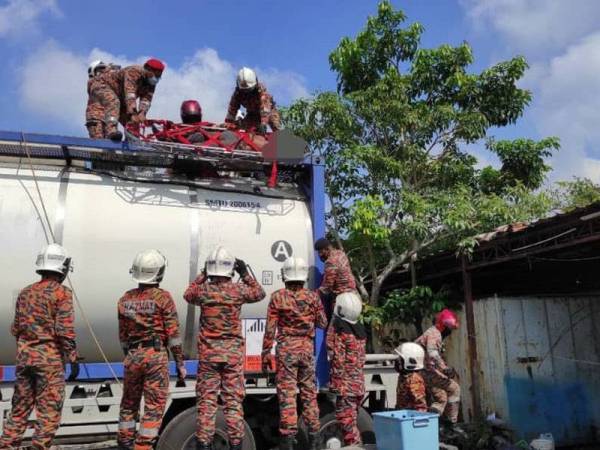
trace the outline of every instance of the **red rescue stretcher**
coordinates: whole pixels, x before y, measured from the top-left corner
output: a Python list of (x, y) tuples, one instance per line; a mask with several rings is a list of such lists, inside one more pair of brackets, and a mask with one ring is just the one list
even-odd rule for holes
[[(261, 149), (268, 143), (273, 133), (260, 134), (252, 130), (244, 130), (221, 126), (208, 122), (201, 122), (193, 124), (176, 123), (166, 120), (146, 120), (142, 124), (136, 125), (131, 124), (127, 126), (126, 131), (127, 139), (146, 143), (162, 150), (167, 149), (174, 151), (192, 152), (208, 158), (232, 158), (249, 159), (255, 161), (264, 161)], [(274, 160), (271, 166), (271, 173), (267, 184), (270, 188), (277, 185), (277, 164)]]

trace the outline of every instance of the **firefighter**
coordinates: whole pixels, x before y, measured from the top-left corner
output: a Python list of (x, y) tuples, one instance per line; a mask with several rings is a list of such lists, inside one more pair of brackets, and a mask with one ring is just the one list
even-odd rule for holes
[(35, 407), (37, 420), (35, 422), (31, 445), (36, 450), (49, 449), (60, 422), (65, 389), (65, 364), (70, 364), (70, 372), (69, 381), (75, 380), (79, 373), (76, 348), (74, 325), (74, 315), (71, 290), (62, 284), (71, 268), (71, 260), (64, 248), (57, 244), (49, 244), (38, 254), (35, 271), (41, 276), (41, 280), (23, 289), (16, 300), (14, 321), (10, 331), (16, 338), (17, 344), (15, 386), (12, 398), (12, 408), (4, 426), (4, 431), (0, 441), (0, 448), (20, 448), (22, 437), (26, 430), (31, 412)]
[(396, 369), (399, 373), (397, 388), (396, 409), (407, 409), (422, 412), (428, 412), (426, 396), (426, 387), (422, 372), (424, 368), (424, 363), (425, 353), (423, 348), (418, 344), (411, 342), (405, 342), (396, 348), (395, 351), (398, 356), (396, 363)]
[(315, 327), (326, 328), (327, 321), (320, 298), (313, 291), (303, 288), (308, 276), (308, 264), (300, 257), (291, 257), (285, 261), (282, 270), (282, 278), (286, 287), (273, 293), (268, 308), (266, 329), (263, 341), (262, 356), (262, 366), (264, 372), (269, 371), (273, 344), (276, 335), (276, 380), (280, 414), (280, 450), (293, 450), (297, 431), (297, 415), (296, 392), (299, 391), (304, 422), (309, 429), (309, 450), (317, 450), (320, 425), (315, 374), (314, 345)]
[(425, 380), (432, 402), (429, 409), (447, 419), (451, 426), (460, 431), (456, 426), (458, 420), (460, 396), (460, 386), (454, 379), (456, 375), (455, 371), (452, 367), (448, 366), (442, 357), (443, 347), (443, 340), (450, 335), (452, 331), (459, 327), (458, 317), (454, 312), (448, 309), (443, 309), (436, 317), (434, 325), (427, 330), (415, 342), (425, 348), (426, 355), (425, 362)]
[(86, 108), (86, 125), (90, 138), (95, 139), (100, 139), (104, 137), (104, 129), (103, 124), (104, 114), (102, 106), (98, 102), (93, 102), (90, 94), (92, 85), (95, 78), (97, 76), (107, 69), (107, 64), (99, 59), (90, 63), (88, 70), (88, 77), (87, 88), (88, 100)]
[[(192, 282), (184, 293), (184, 297), (187, 302), (199, 306), (201, 310), (198, 340), (197, 406), (198, 410), (196, 436), (197, 440), (196, 449), (211, 450), (214, 437), (218, 395), (220, 390), (230, 447), (231, 450), (241, 450), (244, 436), (244, 421), (242, 405), (245, 394), (245, 386), (243, 370), (245, 341), (242, 333), (241, 310), (243, 304), (258, 302), (266, 296), (265, 292), (255, 279), (248, 273), (248, 269), (244, 261), (234, 258), (224, 247), (217, 247), (209, 256), (206, 262), (204, 271)], [(242, 283), (233, 283), (234, 272), (238, 273)]]
[(347, 292), (337, 296), (332, 323), (327, 334), (327, 346), (330, 363), (330, 379), (329, 388), (331, 392), (337, 394), (336, 403), (336, 418), (342, 431), (345, 446), (361, 445), (362, 441), (357, 422), (358, 418), (358, 411), (365, 392), (363, 369), (365, 362), (366, 332), (364, 327), (358, 320), (362, 310), (362, 302), (357, 293)]
[[(164, 276), (167, 263), (165, 258), (158, 250), (150, 249), (141, 252), (135, 257), (130, 272), (139, 287), (127, 291), (118, 302), (119, 338), (125, 356), (124, 367), (124, 386), (119, 418), (118, 439), (119, 448), (124, 449), (151, 450), (158, 436), (169, 388), (168, 348), (174, 357), (179, 378), (183, 379), (186, 375), (176, 307), (173, 299), (169, 292), (158, 287)], [(139, 430), (136, 436), (136, 425), (142, 395), (144, 399), (144, 411)]]
[(260, 83), (257, 78), (256, 74), (251, 68), (243, 67), (238, 73), (235, 91), (232, 95), (225, 120), (227, 124), (236, 125), (236, 115), (242, 105), (246, 110), (246, 115), (241, 121), (240, 125), (242, 129), (250, 130), (254, 129), (259, 133), (266, 134), (268, 124), (274, 132), (281, 129), (280, 116), (272, 96), (267, 90), (264, 84)]
[(90, 100), (97, 115), (99, 114), (103, 123), (103, 137), (118, 141), (122, 140), (122, 133), (117, 129), (119, 121), (124, 127), (129, 123), (137, 124), (143, 122), (150, 107), (156, 86), (160, 79), (165, 68), (164, 63), (157, 59), (148, 59), (143, 66), (129, 66), (121, 69), (106, 71), (93, 79), (90, 89)]
[(325, 237), (317, 240), (314, 247), (318, 254), (320, 259), (325, 263), (324, 274), (321, 284), (318, 291), (324, 298), (328, 298), (332, 296), (334, 301), (332, 307), (334, 307), (336, 297), (343, 293), (352, 292), (356, 292), (356, 283), (348, 258), (345, 253), (341, 250), (333, 248), (332, 244)]

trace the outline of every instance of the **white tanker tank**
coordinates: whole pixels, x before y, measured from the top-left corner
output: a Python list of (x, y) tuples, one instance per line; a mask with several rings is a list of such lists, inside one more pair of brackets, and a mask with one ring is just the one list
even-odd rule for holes
[[(37, 162), (35, 172), (39, 189), (56, 242), (62, 243), (72, 256), (74, 268), (71, 278), (78, 299), (110, 361), (122, 361), (123, 355), (118, 341), (116, 304), (120, 296), (135, 285), (128, 272), (135, 253), (147, 248), (157, 248), (169, 259), (166, 275), (161, 286), (171, 292), (177, 304), (186, 357), (192, 358), (196, 355), (197, 308), (188, 306), (182, 297), (185, 288), (201, 269), (208, 254), (217, 245), (225, 246), (233, 255), (246, 261), (268, 294), (282, 286), (280, 271), (283, 260), (291, 253), (313, 262), (313, 233), (309, 209), (299, 190), (294, 195), (281, 195), (274, 190), (268, 195), (239, 179), (215, 180), (205, 187), (165, 182), (158, 183), (133, 181), (106, 174), (62, 167), (54, 167)], [(0, 265), (2, 272), (0, 288), (5, 300), (0, 303), (0, 341), (0, 365), (14, 365), (15, 347), (10, 331), (16, 297), (20, 289), (40, 278), (35, 274), (35, 255), (48, 239), (52, 240), (31, 168), (26, 159), (15, 162), (0, 162)], [(103, 362), (76, 304), (75, 308), (78, 350), (86, 363)], [(268, 296), (264, 301), (243, 307), (243, 318), (265, 318)]]

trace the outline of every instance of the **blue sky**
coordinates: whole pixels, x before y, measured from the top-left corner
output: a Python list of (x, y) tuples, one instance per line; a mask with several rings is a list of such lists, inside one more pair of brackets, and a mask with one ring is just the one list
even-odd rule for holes
[[(126, 64), (142, 61), (146, 56), (155, 56), (167, 61), (168, 69), (159, 86), (150, 116), (175, 118), (180, 101), (189, 97), (200, 99), (209, 118), (221, 120), (236, 70), (243, 65), (254, 67), (281, 104), (315, 91), (335, 88), (335, 76), (329, 70), (327, 56), (344, 35), (353, 35), (364, 25), (367, 15), (376, 12), (375, 0), (276, 1), (272, 0), (114, 1), (93, 2), (76, 0), (0, 0), (0, 54), (3, 58), (0, 80), (3, 92), (0, 108), (0, 129), (84, 135), (85, 71), (88, 62), (98, 57)], [(519, 126), (495, 132), (500, 137), (559, 135), (563, 142), (563, 151), (554, 159), (555, 177), (567, 178), (574, 174), (600, 180), (600, 154), (594, 146), (600, 135), (596, 117), (600, 101), (600, 19), (600, 2), (593, 0), (398, 0), (393, 3), (407, 12), (409, 22), (419, 21), (426, 27), (422, 45), (456, 44), (466, 40), (473, 46), (476, 58), (473, 71), (516, 54), (525, 54), (532, 67), (522, 84), (533, 91), (535, 99)], [(483, 162), (494, 159), (475, 149)]]

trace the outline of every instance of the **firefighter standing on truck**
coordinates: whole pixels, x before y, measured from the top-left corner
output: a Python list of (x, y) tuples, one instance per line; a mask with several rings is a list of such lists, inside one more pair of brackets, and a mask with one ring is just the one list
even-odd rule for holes
[(462, 432), (456, 425), (458, 420), (460, 401), (460, 386), (454, 379), (456, 374), (453, 368), (447, 365), (442, 356), (443, 348), (443, 339), (449, 336), (453, 330), (459, 327), (458, 317), (454, 312), (448, 309), (443, 309), (436, 317), (434, 325), (427, 330), (415, 342), (425, 348), (426, 358), (425, 382), (432, 399), (430, 409), (446, 419), (456, 431)]
[(263, 371), (269, 371), (273, 344), (276, 335), (276, 380), (280, 414), (280, 450), (293, 450), (297, 431), (297, 415), (296, 392), (299, 391), (304, 422), (309, 430), (309, 450), (318, 450), (320, 425), (315, 372), (314, 345), (315, 327), (326, 328), (327, 321), (320, 298), (314, 292), (304, 288), (304, 284), (307, 280), (309, 268), (302, 258), (292, 257), (283, 262), (282, 277), (286, 287), (273, 293), (268, 307), (266, 328), (263, 341), (262, 358)]
[(17, 297), (14, 320), (11, 330), (17, 341), (15, 385), (12, 400), (12, 408), (4, 426), (4, 431), (0, 441), (0, 448), (20, 448), (23, 435), (27, 428), (29, 416), (35, 407), (36, 413), (36, 420), (30, 446), (36, 450), (49, 449), (60, 424), (65, 388), (65, 364), (69, 363), (71, 370), (69, 381), (75, 380), (79, 372), (76, 349), (74, 325), (74, 315), (71, 290), (62, 284), (71, 267), (71, 260), (64, 248), (57, 244), (50, 244), (39, 253), (36, 263), (36, 272), (41, 275), (41, 280), (23, 289)]
[(332, 322), (327, 334), (327, 346), (330, 363), (330, 379), (329, 388), (331, 392), (336, 394), (336, 419), (340, 426), (346, 446), (361, 445), (362, 441), (358, 425), (358, 413), (365, 391), (363, 368), (365, 363), (366, 343), (366, 332), (364, 327), (358, 320), (362, 310), (362, 301), (356, 292), (346, 292), (337, 297), (334, 309)]
[(395, 366), (399, 374), (397, 386), (396, 409), (407, 409), (422, 412), (428, 412), (426, 393), (426, 387), (423, 375), (425, 353), (423, 348), (418, 344), (411, 342), (405, 342), (396, 348), (395, 352), (398, 356)]
[[(177, 314), (175, 303), (169, 292), (158, 287), (165, 273), (167, 261), (159, 251), (151, 249), (139, 253), (135, 258), (130, 271), (134, 280), (138, 283), (138, 287), (126, 292), (118, 303), (119, 339), (125, 355), (124, 368), (124, 387), (120, 410), (118, 433), (118, 443), (120, 449), (148, 450), (152, 449), (159, 432), (169, 389), (168, 347), (174, 357), (179, 378), (184, 379), (186, 375)], [(136, 427), (142, 395), (144, 399), (144, 412), (139, 430), (136, 437)]]
[(159, 59), (148, 59), (143, 66), (130, 66), (116, 70), (108, 70), (94, 78), (89, 88), (90, 102), (90, 107), (94, 112), (94, 117), (103, 123), (103, 137), (118, 141), (122, 140), (122, 134), (118, 129), (119, 122), (124, 126), (130, 123), (138, 124), (144, 121), (149, 110), (156, 86), (160, 79), (165, 68), (164, 64)]
[(356, 283), (348, 258), (345, 253), (341, 250), (333, 248), (332, 244), (326, 238), (322, 238), (316, 241), (314, 249), (318, 252), (319, 257), (325, 264), (324, 273), (321, 285), (317, 291), (325, 298), (333, 297), (333, 301), (331, 307), (333, 309), (335, 305), (335, 301), (336, 297), (343, 293), (352, 292), (356, 292)]
[(236, 116), (239, 110), (242, 105), (246, 110), (246, 115), (241, 121), (241, 128), (248, 130), (253, 129), (262, 134), (267, 133), (267, 124), (274, 131), (281, 129), (280, 116), (272, 96), (267, 90), (264, 84), (260, 83), (257, 78), (256, 73), (250, 68), (244, 67), (238, 72), (235, 90), (230, 100), (227, 114), (225, 118), (225, 123), (235, 125), (236, 123)]
[(95, 139), (100, 139), (104, 137), (104, 128), (103, 124), (104, 118), (104, 114), (102, 109), (97, 103), (92, 101), (90, 94), (93, 82), (95, 78), (105, 71), (108, 67), (106, 63), (100, 60), (92, 61), (88, 68), (88, 77), (87, 88), (88, 100), (86, 108), (86, 122), (85, 124), (90, 138)]
[[(244, 436), (244, 418), (242, 404), (245, 394), (244, 367), (244, 356), (245, 341), (242, 333), (241, 310), (243, 304), (258, 302), (266, 296), (265, 292), (255, 279), (248, 273), (248, 269), (244, 261), (234, 258), (224, 247), (219, 247), (211, 253), (206, 262), (205, 269), (187, 289), (184, 294), (185, 300), (189, 303), (200, 306), (201, 310), (198, 338), (197, 408), (198, 410), (196, 436), (196, 448), (203, 450), (213, 449), (217, 408), (217, 399), (220, 390), (228, 437), (230, 450), (241, 450)], [(232, 279), (235, 270), (239, 275), (243, 283), (234, 283)]]

